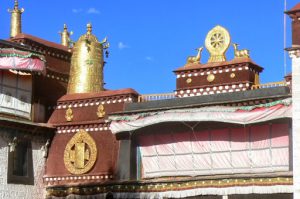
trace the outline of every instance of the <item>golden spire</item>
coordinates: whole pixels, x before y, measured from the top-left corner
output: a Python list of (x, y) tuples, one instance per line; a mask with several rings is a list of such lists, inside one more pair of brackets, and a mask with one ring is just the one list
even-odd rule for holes
[(103, 80), (103, 68), (104, 64), (103, 57), (103, 50), (108, 44), (106, 39), (103, 40), (103, 42), (99, 42), (95, 35), (92, 34), (92, 26), (89, 22), (87, 25), (87, 33), (81, 36), (75, 44), (73, 48), (73, 52), (71, 60), (70, 76), (69, 80), (67, 93), (82, 93), (99, 92), (104, 90), (103, 85), (104, 85)]
[(63, 46), (70, 47), (70, 41), (71, 43), (70, 36), (74, 33), (71, 31), (72, 32), (68, 32), (68, 29), (66, 24), (64, 24), (64, 28), (63, 32), (59, 32), (59, 33), (61, 36), (61, 43)]
[(22, 32), (21, 19), (21, 15), (24, 11), (24, 9), (23, 8), (19, 9), (18, 4), (18, 0), (15, 0), (14, 3), (14, 8), (13, 10), (9, 9), (8, 10), (11, 14), (11, 20), (10, 33), (10, 37), (14, 37), (18, 34)]

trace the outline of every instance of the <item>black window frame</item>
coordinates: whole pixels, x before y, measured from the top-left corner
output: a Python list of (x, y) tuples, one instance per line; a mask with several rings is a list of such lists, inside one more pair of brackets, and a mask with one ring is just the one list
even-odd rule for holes
[[(32, 150), (32, 144), (30, 140), (18, 140), (14, 151), (10, 152), (10, 150), (8, 150), (8, 162), (7, 179), (7, 183), (10, 184), (17, 184), (34, 185), (33, 167)], [(16, 152), (17, 153), (21, 151), (17, 151), (23, 148), (19, 147), (23, 145), (24, 147), (24, 145), (27, 146), (26, 156), (26, 169), (27, 167), (26, 175), (18, 175), (14, 173), (14, 165)]]

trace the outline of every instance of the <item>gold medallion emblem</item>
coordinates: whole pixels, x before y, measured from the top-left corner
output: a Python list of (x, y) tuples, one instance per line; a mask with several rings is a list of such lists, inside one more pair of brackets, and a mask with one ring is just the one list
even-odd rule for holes
[(94, 165), (96, 161), (97, 155), (97, 149), (96, 144), (94, 140), (85, 130), (81, 129), (79, 132), (74, 135), (68, 143), (65, 149), (64, 154), (64, 163), (66, 168), (70, 173), (75, 174), (82, 174), (86, 173), (90, 170), (91, 170)]
[(230, 78), (235, 78), (236, 77), (235, 73), (231, 73), (230, 76)]
[(217, 26), (210, 30), (206, 37), (205, 41), (205, 45), (210, 54), (210, 58), (209, 58), (208, 62), (217, 62), (226, 61), (225, 53), (229, 47), (231, 40), (229, 32), (224, 28), (220, 26)]
[(192, 82), (192, 78), (188, 78), (186, 81), (187, 84), (190, 84)]
[(207, 81), (210, 82), (214, 81), (215, 77), (213, 74), (209, 74), (207, 77)]

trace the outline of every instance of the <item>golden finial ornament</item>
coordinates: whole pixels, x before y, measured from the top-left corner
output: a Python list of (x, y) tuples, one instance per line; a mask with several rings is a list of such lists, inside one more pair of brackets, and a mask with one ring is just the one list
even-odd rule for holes
[(230, 45), (231, 39), (229, 32), (223, 27), (218, 25), (208, 32), (208, 33), (205, 40), (205, 45), (210, 54), (210, 56), (208, 62), (219, 62), (226, 61), (226, 57), (225, 54), (228, 49)]
[(18, 0), (15, 0), (14, 3), (14, 7), (11, 11), (11, 9), (8, 9), (8, 12), (11, 13), (11, 17), (10, 32), (10, 36), (11, 38), (14, 37), (19, 34), (22, 33), (22, 23), (21, 16), (24, 11), (24, 9), (23, 8), (19, 9), (19, 5)]
[(197, 53), (197, 55), (195, 56), (189, 56), (187, 59), (186, 65), (187, 64), (191, 64), (196, 63), (200, 64), (201, 56), (202, 50), (203, 52), (203, 47), (198, 48), (196, 49)]
[(245, 49), (239, 50), (238, 49), (239, 44), (235, 43), (232, 44), (234, 48), (234, 58), (248, 58), (250, 57), (250, 53), (249, 50)]
[(71, 108), (68, 108), (66, 111), (65, 118), (67, 122), (71, 122), (72, 121), (74, 116), (73, 117), (73, 112)]
[(98, 106), (97, 110), (97, 114), (98, 118), (103, 118), (104, 117), (106, 113), (105, 112), (104, 107), (102, 104)]
[(109, 45), (106, 38), (103, 42), (99, 42), (95, 35), (92, 34), (92, 27), (91, 23), (87, 23), (87, 30), (86, 34), (82, 35), (74, 45), (73, 50), (71, 61), (70, 76), (69, 80), (67, 93), (84, 93), (99, 92), (104, 90), (103, 73), (104, 62), (103, 57), (103, 49)]
[(81, 129), (80, 129), (78, 133), (75, 134), (67, 144), (64, 153), (64, 163), (66, 168), (70, 173), (75, 174), (82, 174), (86, 173), (92, 169), (96, 161), (97, 157), (97, 147), (95, 141), (85, 130)]
[(61, 36), (61, 43), (63, 46), (70, 47), (70, 45), (71, 41), (70, 36), (73, 35), (73, 31), (71, 31), (69, 32), (66, 24), (64, 24), (64, 28), (62, 32), (59, 32), (59, 33)]

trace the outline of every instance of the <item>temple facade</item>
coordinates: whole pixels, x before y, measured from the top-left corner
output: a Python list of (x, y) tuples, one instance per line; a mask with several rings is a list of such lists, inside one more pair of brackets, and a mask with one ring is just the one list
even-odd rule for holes
[[(209, 30), (203, 41), (204, 46), (197, 48), (197, 55), (187, 57), (185, 64), (174, 70), (176, 88), (173, 93), (157, 95), (142, 95), (131, 88), (121, 88), (115, 91), (105, 88), (103, 69), (109, 43), (107, 38), (100, 40), (93, 33), (92, 23), (87, 24), (86, 31), (74, 44), (70, 38), (72, 34), (64, 24), (61, 34), (61, 45), (22, 32), (21, 16), (24, 11), (16, 0), (11, 11), (11, 24), (10, 39), (0, 40), (0, 147), (0, 198), (45, 198), (50, 199), (127, 198), (164, 199), (168, 198), (241, 199), (255, 198), (264, 199), (300, 199), (300, 164), (300, 138), (297, 133), (299, 128), (300, 113), (298, 109), (300, 101), (299, 90), (296, 85), (300, 84), (300, 33), (300, 3), (285, 13), (292, 18), (292, 46), (286, 49), (289, 53), (292, 60), (292, 73), (284, 78), (281, 82), (261, 84), (259, 78), (264, 68), (252, 60), (249, 50), (240, 48), (225, 27), (218, 25)], [(210, 56), (206, 63), (200, 58), (204, 49)], [(226, 56), (229, 48), (233, 49), (234, 57), (231, 61)]]

